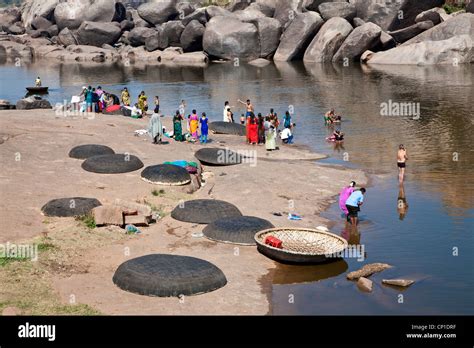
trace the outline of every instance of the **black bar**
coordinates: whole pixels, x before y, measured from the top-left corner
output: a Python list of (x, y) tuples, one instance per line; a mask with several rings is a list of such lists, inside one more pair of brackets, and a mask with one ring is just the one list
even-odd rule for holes
[[(17, 317), (0, 317), (0, 348), (33, 345), (60, 345), (81, 344), (116, 345), (125, 344), (133, 347), (146, 344), (158, 345), (164, 347), (168, 345), (223, 345), (227, 343), (247, 345), (252, 344), (266, 345), (271, 344), (282, 344), (290, 346), (314, 344), (336, 345), (341, 344), (413, 345), (434, 346), (440, 345), (473, 347), (473, 316), (358, 316), (292, 317), (288, 316), (244, 317), (220, 317), (216, 316), (202, 317), (169, 316), (165, 317), (120, 316), (66, 317), (35, 317), (19, 316)], [(55, 325), (55, 340), (50, 342), (47, 338), (19, 338), (19, 327), (27, 323), (31, 325)], [(433, 338), (432, 334), (455, 334), (456, 337)], [(406, 334), (421, 334), (424, 338), (409, 338)], [(222, 341), (227, 336), (227, 342)]]

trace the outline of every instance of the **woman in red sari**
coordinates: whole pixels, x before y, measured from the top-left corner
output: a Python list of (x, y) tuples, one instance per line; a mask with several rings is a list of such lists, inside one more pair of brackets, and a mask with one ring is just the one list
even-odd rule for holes
[(251, 144), (258, 144), (258, 121), (253, 113), (252, 113), (250, 117), (248, 128), (248, 132), (249, 142)]

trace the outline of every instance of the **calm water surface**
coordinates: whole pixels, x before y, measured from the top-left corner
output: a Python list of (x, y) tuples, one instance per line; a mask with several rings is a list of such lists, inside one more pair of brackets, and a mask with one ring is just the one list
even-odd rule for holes
[[(259, 112), (266, 113), (272, 106), (281, 115), (291, 106), (295, 107), (296, 141), (330, 157), (322, 163), (361, 168), (373, 175), (357, 232), (347, 229), (335, 204), (323, 215), (335, 223), (331, 230), (349, 239), (351, 243), (364, 245), (366, 253), (365, 262), (349, 259), (327, 265), (313, 266), (278, 266), (274, 274), (272, 296), (273, 314), (474, 314), (474, 174), (474, 109), (472, 104), (474, 68), (470, 66), (448, 67), (384, 67), (380, 70), (297, 64), (274, 64), (262, 69), (244, 65), (236, 68), (231, 64), (215, 64), (206, 69), (196, 68), (173, 68), (37, 64), (20, 66), (0, 65), (0, 98), (15, 101), (24, 95), (25, 87), (32, 84), (38, 74), (50, 89), (49, 100), (54, 103), (69, 99), (85, 85), (100, 86), (116, 94), (126, 85), (135, 98), (142, 89), (151, 97), (159, 94), (163, 112), (169, 116), (176, 110), (181, 99), (185, 99), (190, 108), (206, 111), (212, 120), (221, 120), (224, 100), (230, 100), (236, 114), (243, 112), (236, 100), (251, 98)], [(391, 263), (395, 268), (370, 277), (375, 282), (372, 294), (361, 293), (353, 283), (345, 280), (345, 273), (372, 262)], [(396, 150), (399, 143), (404, 143), (408, 150), (410, 158), (404, 191), (409, 208), (401, 219), (397, 205), (400, 189), (397, 181)], [(343, 147), (335, 147), (324, 140), (332, 130), (324, 126), (321, 115), (332, 107), (345, 116), (341, 127), (347, 136)], [(381, 104), (390, 102), (420, 103), (420, 118), (381, 115)], [(381, 280), (387, 278), (409, 278), (418, 281), (406, 290), (381, 285)]]

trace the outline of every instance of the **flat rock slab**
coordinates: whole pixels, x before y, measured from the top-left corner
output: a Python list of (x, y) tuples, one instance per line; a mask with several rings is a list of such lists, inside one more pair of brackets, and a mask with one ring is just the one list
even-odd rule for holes
[(97, 226), (111, 225), (124, 226), (124, 219), (122, 209), (116, 206), (110, 205), (103, 205), (105, 206), (100, 206), (93, 209), (92, 212), (95, 222)]
[(132, 155), (124, 154), (112, 154), (110, 155), (104, 155), (94, 156), (87, 159), (82, 163), (82, 168), (87, 171), (95, 173), (104, 174), (116, 174), (132, 172), (141, 169), (144, 165), (141, 160), (137, 157)]
[(356, 271), (348, 273), (347, 275), (347, 279), (350, 280), (355, 280), (360, 278), (361, 277), (366, 277), (371, 275), (375, 273), (381, 272), (387, 269), (392, 267), (393, 266), (387, 264), (381, 263), (372, 263), (374, 264), (369, 264), (365, 265), (360, 269)]
[(86, 159), (94, 156), (103, 155), (110, 155), (115, 154), (114, 150), (107, 146), (102, 145), (90, 144), (85, 144), (87, 145), (82, 145), (72, 148), (69, 153), (69, 157), (77, 159)]
[(386, 280), (388, 279), (383, 279), (382, 282), (384, 284), (395, 286), (403, 287), (407, 287), (413, 284), (414, 282), (413, 280), (397, 279), (392, 279)]
[(135, 202), (126, 201), (119, 199), (114, 200), (114, 205), (120, 207), (124, 215), (134, 215), (138, 214), (142, 215), (146, 217), (151, 217), (152, 215), (152, 210), (150, 206), (143, 204)]
[(127, 261), (119, 266), (113, 277), (113, 281), (117, 286), (123, 290), (142, 295), (161, 297), (174, 297), (195, 295), (210, 292), (220, 288), (226, 285), (227, 280), (223, 272), (217, 267), (207, 261), (193, 257), (162, 254), (154, 254), (144, 256)]
[(241, 164), (244, 157), (237, 153), (228, 149), (222, 148), (205, 148), (199, 150), (195, 153), (195, 157), (201, 162), (208, 165), (223, 166), (229, 166), (234, 165)]
[(97, 199), (93, 198), (76, 197), (67, 198), (55, 199), (50, 201), (44, 205), (41, 209), (45, 216), (56, 217), (67, 217), (80, 216), (85, 215), (89, 213), (95, 208), (102, 205)]
[(223, 134), (232, 135), (245, 136), (246, 134), (246, 130), (245, 126), (240, 124), (220, 121), (216, 122), (211, 122), (209, 125), (209, 129), (216, 134)]
[(238, 217), (224, 218), (213, 222), (204, 228), (203, 233), (209, 239), (220, 242), (243, 245), (256, 245), (254, 237), (257, 232), (275, 227), (273, 224), (266, 220), (257, 217), (247, 216), (242, 216)]
[(185, 203), (179, 205), (171, 212), (171, 217), (179, 221), (202, 224), (208, 224), (220, 219), (225, 218), (240, 217), (242, 214), (237, 207), (230, 203), (218, 200), (200, 199), (183, 202)]
[(141, 174), (142, 179), (147, 182), (159, 185), (175, 186), (179, 186), (189, 184), (191, 181), (191, 176), (185, 168), (179, 166), (168, 164), (161, 164), (159, 165), (151, 166), (144, 169)]

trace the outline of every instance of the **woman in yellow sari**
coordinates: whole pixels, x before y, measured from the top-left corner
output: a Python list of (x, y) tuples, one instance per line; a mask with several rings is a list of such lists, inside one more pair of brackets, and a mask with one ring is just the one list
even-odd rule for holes
[(144, 115), (145, 116), (148, 109), (147, 96), (146, 96), (144, 91), (142, 91), (139, 96), (138, 101), (138, 106), (141, 111), (142, 109), (142, 115)]
[(131, 102), (131, 98), (128, 89), (125, 87), (122, 91), (121, 96), (121, 100), (123, 105), (126, 106), (130, 106)]

